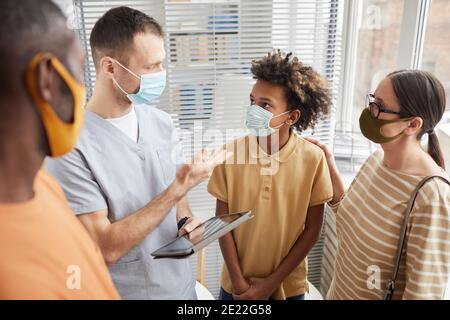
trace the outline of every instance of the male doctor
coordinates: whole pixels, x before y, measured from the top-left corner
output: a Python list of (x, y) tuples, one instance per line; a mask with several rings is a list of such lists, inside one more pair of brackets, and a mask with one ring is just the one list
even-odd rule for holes
[(226, 155), (222, 152), (209, 161), (205, 152), (197, 155), (195, 164), (183, 165), (176, 172), (179, 159), (171, 154), (177, 154), (177, 141), (170, 115), (149, 105), (162, 94), (166, 81), (166, 73), (162, 65), (165, 55), (162, 28), (154, 19), (139, 11), (126, 7), (118, 7), (107, 11), (96, 23), (89, 38), (96, 71), (96, 82), (92, 97), (87, 106), (85, 125), (75, 151), (60, 159), (48, 161), (48, 168), (58, 179), (72, 208), (82, 223), (99, 246), (109, 267), (114, 282), (123, 299), (196, 299), (195, 282), (187, 259), (153, 259), (150, 253), (172, 240), (181, 232), (190, 232), (200, 223), (193, 217), (185, 198), (186, 192), (210, 176), (215, 165), (224, 161)]

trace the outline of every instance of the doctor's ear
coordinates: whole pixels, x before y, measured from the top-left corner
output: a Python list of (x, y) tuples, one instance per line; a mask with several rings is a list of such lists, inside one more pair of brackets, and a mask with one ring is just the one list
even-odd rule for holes
[(99, 62), (99, 70), (103, 73), (109, 77), (113, 77), (117, 69), (117, 67), (115, 63), (113, 58), (106, 56), (105, 56), (101, 58)]
[(415, 117), (414, 119), (410, 120), (408, 125), (406, 129), (405, 130), (405, 134), (410, 135), (417, 135), (421, 130), (423, 126), (423, 119), (419, 117)]

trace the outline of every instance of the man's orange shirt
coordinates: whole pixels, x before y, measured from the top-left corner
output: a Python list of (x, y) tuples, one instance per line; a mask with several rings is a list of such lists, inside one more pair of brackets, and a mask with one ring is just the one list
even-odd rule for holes
[(68, 206), (62, 190), (54, 179), (41, 170), (37, 175), (34, 186), (34, 197), (30, 201), (14, 204), (0, 203), (0, 299), (116, 299), (120, 298), (114, 286), (100, 251), (87, 232), (74, 215)]

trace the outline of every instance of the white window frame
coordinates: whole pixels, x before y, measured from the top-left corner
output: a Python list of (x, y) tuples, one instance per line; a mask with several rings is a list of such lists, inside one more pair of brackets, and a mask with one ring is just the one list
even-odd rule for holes
[[(356, 57), (358, 45), (358, 28), (360, 21), (362, 0), (346, 0), (344, 12), (343, 67), (341, 71), (341, 76), (339, 96), (337, 108), (337, 119), (343, 123), (351, 123), (352, 119), (352, 104), (354, 93), (354, 84), (357, 79), (356, 68)], [(428, 14), (430, 6), (432, 0), (405, 0), (404, 4), (401, 29), (399, 50), (397, 64), (397, 69), (417, 69), (421, 67), (424, 41), (427, 23)]]
[(399, 50), (397, 65), (399, 69), (417, 69), (421, 67), (424, 42), (426, 28), (429, 9), (432, 0), (406, 0), (404, 5), (402, 23)]

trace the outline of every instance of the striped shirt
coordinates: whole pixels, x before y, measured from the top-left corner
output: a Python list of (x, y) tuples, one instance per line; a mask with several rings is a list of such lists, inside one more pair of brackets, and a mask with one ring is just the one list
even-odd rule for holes
[[(335, 272), (331, 286), (327, 295), (327, 299), (383, 299), (387, 282), (392, 273), (406, 205), (415, 187), (425, 177), (408, 175), (390, 169), (383, 164), (383, 153), (379, 149), (366, 161), (339, 203), (330, 206), (336, 215), (336, 227), (338, 242), (335, 265)], [(440, 180), (434, 179), (421, 188), (409, 220), (404, 250), (402, 254), (399, 272), (393, 299), (443, 299), (450, 271), (450, 187)], [(443, 170), (442, 175), (449, 179)]]

